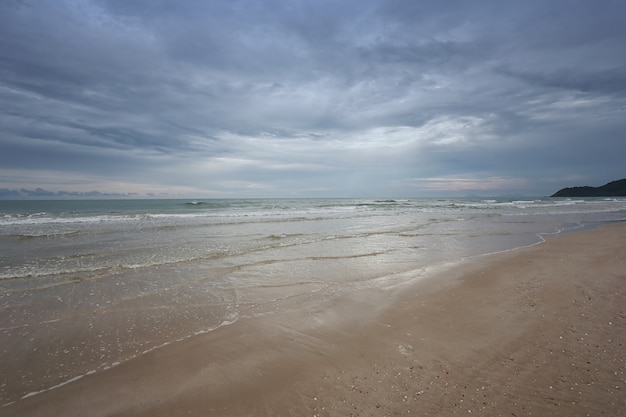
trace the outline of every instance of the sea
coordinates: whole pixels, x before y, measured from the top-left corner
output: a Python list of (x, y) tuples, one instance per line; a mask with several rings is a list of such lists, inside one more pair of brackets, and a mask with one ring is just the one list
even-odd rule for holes
[(383, 293), (423, 279), (432, 269), (477, 256), (539, 244), (547, 237), (626, 220), (626, 198), (427, 198), (423, 199), (233, 199), (59, 200), (0, 201), (0, 406), (10, 404), (110, 368), (164, 346), (219, 329), (246, 318), (289, 313), (306, 305), (323, 304), (360, 290)]

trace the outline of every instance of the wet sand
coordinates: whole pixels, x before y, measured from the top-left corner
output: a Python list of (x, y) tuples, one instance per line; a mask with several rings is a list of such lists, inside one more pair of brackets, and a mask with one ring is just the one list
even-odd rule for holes
[(0, 408), (1, 416), (370, 416), (400, 415), (441, 416), (479, 414), (486, 416), (626, 416), (626, 222), (551, 238), (543, 244), (510, 252), (475, 258), (391, 293), (362, 292), (336, 302), (336, 306), (304, 306), (300, 312), (246, 320), (161, 348), (118, 366)]

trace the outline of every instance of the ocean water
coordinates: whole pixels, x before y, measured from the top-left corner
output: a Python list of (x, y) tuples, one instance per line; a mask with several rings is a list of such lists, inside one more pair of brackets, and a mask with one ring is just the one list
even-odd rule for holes
[(431, 268), (460, 259), (539, 243), (546, 236), (626, 219), (626, 199), (327, 199), (166, 200), (0, 201), (0, 370), (0, 405), (11, 403), (91, 373), (98, 372), (159, 347), (236, 322), (242, 318), (274, 314), (286, 314), (306, 304), (325, 302), (362, 289), (385, 291), (418, 280)]

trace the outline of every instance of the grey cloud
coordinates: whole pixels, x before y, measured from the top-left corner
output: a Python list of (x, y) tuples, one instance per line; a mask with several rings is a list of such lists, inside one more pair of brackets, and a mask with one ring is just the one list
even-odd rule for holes
[(626, 66), (610, 68), (595, 71), (587, 71), (568, 68), (563, 68), (549, 72), (540, 72), (519, 70), (508, 68), (502, 68), (498, 69), (499, 72), (541, 87), (550, 87), (568, 89), (584, 92), (595, 92), (622, 95), (626, 94)]
[(537, 177), (548, 172), (586, 172), (593, 177), (591, 166), (609, 161), (614, 173), (620, 169), (614, 157), (624, 150), (618, 133), (624, 129), (625, 56), (622, 52), (626, 37), (621, 20), (625, 7), (619, 2), (596, 3), (559, 0), (506, 3), (494, 1), (347, 1), (225, 0), (213, 1), (123, 0), (31, 1), (0, 4), (0, 158), (3, 168), (35, 170), (37, 166), (61, 172), (81, 172), (139, 182), (158, 182), (207, 190), (262, 181), (268, 191), (288, 193), (299, 181), (311, 189), (351, 188), (363, 183), (381, 191), (408, 178), (443, 176), (449, 174)]
[(442, 65), (445, 71), (462, 69), (472, 62), (484, 58), (487, 52), (485, 48), (479, 45), (467, 42), (429, 40), (416, 43), (401, 44), (396, 42), (381, 42), (361, 49), (364, 60), (368, 61), (390, 63), (407, 63), (419, 66), (420, 70), (427, 71), (440, 70)]

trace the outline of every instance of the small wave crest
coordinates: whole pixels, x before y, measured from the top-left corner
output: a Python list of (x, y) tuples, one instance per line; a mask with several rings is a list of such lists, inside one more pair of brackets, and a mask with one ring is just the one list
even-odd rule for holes
[[(62, 387), (80, 380), (84, 378), (102, 371), (106, 371), (112, 368), (117, 367), (138, 357), (163, 348), (177, 342), (181, 342), (196, 336), (210, 333), (220, 328), (234, 324), (238, 321), (238, 316), (233, 316), (231, 317), (227, 317), (220, 323), (212, 327), (195, 331), (187, 336), (181, 337), (175, 340), (162, 343), (162, 344), (152, 347), (122, 360), (109, 363), (104, 363), (95, 369), (92, 369), (82, 374), (77, 375), (41, 390), (29, 392), (20, 397), (19, 400), (24, 400), (55, 389)], [(10, 405), (11, 403), (2, 405), (5, 406)]]

